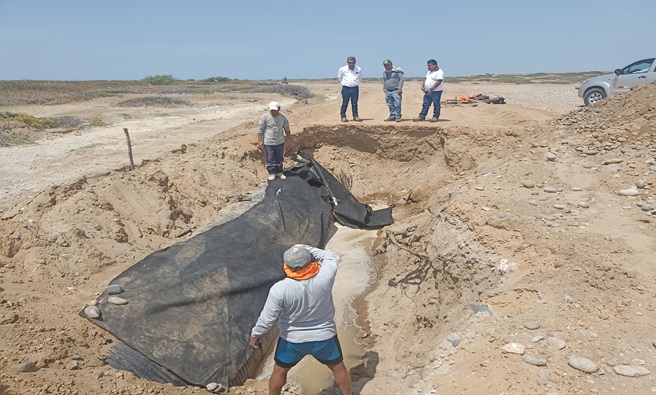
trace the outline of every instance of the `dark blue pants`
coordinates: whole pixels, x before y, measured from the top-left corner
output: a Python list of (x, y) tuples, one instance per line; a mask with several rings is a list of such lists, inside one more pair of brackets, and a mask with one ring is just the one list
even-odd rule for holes
[(266, 160), (266, 168), (269, 174), (279, 174), (283, 173), (284, 146), (284, 143), (277, 145), (264, 145), (264, 148)]
[(343, 99), (341, 108), (340, 113), (341, 117), (346, 117), (346, 111), (350, 99), (353, 117), (358, 117), (358, 106), (359, 90), (359, 86), (351, 87), (342, 86), (341, 94)]
[(442, 93), (442, 91), (433, 91), (430, 95), (425, 93), (423, 97), (423, 102), (422, 109), (419, 115), (420, 118), (426, 118), (429, 109), (432, 103), (433, 105), (433, 118), (439, 119), (441, 111), (441, 106), (440, 102)]

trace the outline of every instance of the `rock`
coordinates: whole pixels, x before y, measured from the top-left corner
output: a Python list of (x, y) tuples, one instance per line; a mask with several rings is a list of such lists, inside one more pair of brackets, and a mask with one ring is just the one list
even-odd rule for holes
[(637, 189), (631, 188), (627, 189), (621, 190), (617, 193), (620, 195), (625, 196), (636, 196), (640, 193), (636, 190)]
[(523, 187), (528, 188), (530, 189), (535, 187), (535, 183), (533, 182), (528, 181), (524, 181), (522, 184)]
[(577, 192), (582, 190), (582, 188), (578, 187), (573, 187), (572, 190), (573, 191)]
[(10, 366), (10, 370), (17, 373), (26, 373), (35, 372), (39, 370), (35, 365), (33, 362), (26, 362), (24, 363), (12, 365)]
[(588, 155), (594, 155), (598, 154), (599, 151), (595, 150), (585, 150), (584, 149), (583, 154)]
[(97, 306), (98, 304), (98, 300), (94, 299), (95, 300), (91, 300), (88, 304), (88, 306)]
[(656, 347), (656, 340), (655, 338), (652, 342), (653, 346)]
[(611, 159), (609, 159), (604, 161), (603, 165), (615, 164), (622, 163), (623, 161), (623, 159), (615, 158)]
[(622, 170), (622, 167), (616, 164), (610, 164), (605, 167), (610, 171), (614, 172), (618, 172)]
[(585, 201), (582, 201), (578, 203), (578, 207), (585, 208), (589, 208), (589, 203)]
[(635, 186), (640, 189), (642, 189), (646, 186), (646, 182), (643, 180), (636, 180), (635, 182)]
[(613, 367), (614, 372), (619, 375), (629, 377), (638, 377), (648, 375), (650, 374), (650, 371), (646, 368), (642, 366), (630, 365), (617, 365)]
[(128, 300), (118, 297), (110, 297), (109, 299), (108, 297), (108, 302), (117, 305), (126, 305), (129, 303)]
[(545, 155), (545, 159), (549, 161), (555, 161), (557, 157), (556, 154), (555, 154), (551, 152), (547, 152)]
[(460, 345), (460, 340), (458, 339), (454, 339), (451, 344), (452, 344), (453, 347), (458, 347), (459, 343)]
[(557, 191), (557, 189), (553, 187), (549, 186), (543, 188), (544, 192), (549, 193), (556, 193)]
[(566, 295), (564, 299), (565, 303), (569, 304), (573, 303), (574, 300), (573, 299), (570, 295)]
[(108, 295), (115, 295), (123, 293), (124, 291), (122, 287), (120, 285), (112, 284), (113, 285), (109, 285), (106, 289)]
[(644, 211), (651, 211), (653, 210), (653, 206), (652, 206), (648, 204), (644, 204), (641, 206), (641, 210)]
[(598, 338), (598, 334), (595, 332), (586, 329), (582, 329), (579, 331), (582, 335), (594, 338)]
[(98, 307), (94, 306), (86, 306), (84, 310), (84, 314), (89, 318), (95, 319), (100, 317), (101, 313)]
[(573, 368), (587, 373), (593, 373), (599, 370), (599, 366), (588, 358), (582, 357), (576, 355), (572, 355), (568, 360), (568, 364)]
[(218, 389), (218, 384), (214, 382), (213, 382), (206, 385), (206, 390), (213, 392), (217, 387)]
[(536, 321), (530, 321), (523, 323), (523, 325), (526, 329), (532, 330), (536, 330), (540, 328), (540, 324)]
[(546, 366), (547, 362), (546, 359), (545, 359), (530, 355), (524, 355), (521, 357), (522, 361), (535, 366)]
[(518, 343), (508, 343), (502, 347), (502, 351), (508, 353), (523, 355), (525, 350), (524, 346)]
[(529, 203), (531, 205), (537, 206), (538, 205), (538, 201), (536, 200), (530, 200)]
[(560, 350), (564, 349), (566, 346), (566, 342), (556, 337), (547, 337), (547, 342), (553, 349)]
[(563, 210), (568, 207), (567, 206), (562, 204), (557, 204), (553, 205), (553, 207), (560, 210)]

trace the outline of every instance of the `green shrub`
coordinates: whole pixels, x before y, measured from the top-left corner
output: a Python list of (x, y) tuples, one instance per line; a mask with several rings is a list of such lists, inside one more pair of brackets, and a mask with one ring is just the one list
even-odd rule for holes
[(109, 124), (101, 119), (102, 118), (94, 117), (89, 120), (90, 125), (94, 127), (105, 127), (109, 126)]
[(164, 85), (173, 84), (175, 80), (173, 76), (171, 75), (156, 75), (154, 76), (150, 76), (143, 79), (142, 81), (148, 84), (153, 85)]
[(13, 120), (22, 122), (34, 128), (39, 129), (44, 129), (51, 128), (55, 127), (55, 120), (48, 118), (39, 118), (25, 114), (20, 114), (5, 112), (0, 115), (0, 119), (7, 120)]
[(203, 80), (201, 81), (208, 82), (226, 82), (230, 81), (230, 78), (226, 77), (219, 76), (217, 77), (211, 77)]

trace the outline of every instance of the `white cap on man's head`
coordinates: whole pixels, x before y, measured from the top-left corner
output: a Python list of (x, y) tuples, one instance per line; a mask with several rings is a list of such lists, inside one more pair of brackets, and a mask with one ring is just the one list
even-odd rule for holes
[(269, 103), (269, 110), (274, 110), (278, 111), (280, 108), (279, 102), (273, 101)]

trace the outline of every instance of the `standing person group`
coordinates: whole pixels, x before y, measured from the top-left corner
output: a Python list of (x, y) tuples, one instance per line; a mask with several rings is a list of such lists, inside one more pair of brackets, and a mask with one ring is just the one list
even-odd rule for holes
[[(355, 57), (351, 56), (347, 58), (347, 64), (338, 70), (337, 78), (341, 85), (342, 105), (340, 110), (341, 122), (348, 122), (346, 111), (350, 100), (354, 121), (361, 121), (358, 112), (359, 86), (362, 80), (362, 70), (356, 63)], [(443, 89), (444, 72), (439, 68), (436, 59), (430, 59), (427, 63), (428, 71), (420, 89), (424, 92), (422, 108), (418, 117), (414, 118), (413, 121), (425, 121), (431, 104), (433, 105), (433, 117), (429, 120), (436, 123), (439, 119), (441, 110), (440, 102)], [(399, 67), (395, 67), (390, 59), (385, 59), (383, 63), (383, 88), (386, 102), (389, 108), (389, 116), (385, 121), (391, 121), (402, 122), (402, 116), (401, 112), (404, 77), (404, 71)]]

